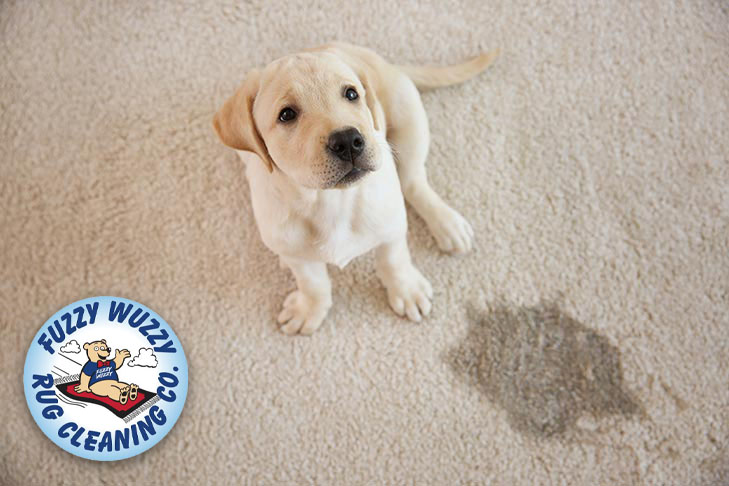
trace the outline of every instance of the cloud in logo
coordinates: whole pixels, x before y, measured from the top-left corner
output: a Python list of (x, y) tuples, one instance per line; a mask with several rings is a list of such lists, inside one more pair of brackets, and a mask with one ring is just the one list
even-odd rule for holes
[(158, 362), (157, 357), (153, 353), (152, 348), (140, 348), (138, 354), (134, 357), (128, 362), (128, 366), (133, 367), (137, 366), (142, 367), (149, 367), (153, 368), (157, 366)]
[(79, 343), (75, 340), (71, 340), (60, 348), (60, 351), (66, 353), (79, 353), (81, 350)]

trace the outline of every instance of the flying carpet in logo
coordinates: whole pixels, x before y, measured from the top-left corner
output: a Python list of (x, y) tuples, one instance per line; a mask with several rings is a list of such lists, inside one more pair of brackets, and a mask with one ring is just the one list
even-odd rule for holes
[(49, 319), (36, 335), (27, 355), (24, 373), (25, 396), (32, 415), (45, 434), (54, 442), (67, 451), (85, 458), (99, 460), (117, 460), (133, 456), (150, 448), (168, 433), (180, 415), (187, 394), (187, 364), (181, 344), (167, 323), (153, 311), (131, 300), (112, 297), (98, 297), (77, 302), (62, 309)]

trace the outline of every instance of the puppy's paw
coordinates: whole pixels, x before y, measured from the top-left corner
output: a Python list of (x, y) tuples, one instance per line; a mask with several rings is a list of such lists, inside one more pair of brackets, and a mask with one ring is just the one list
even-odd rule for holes
[(281, 330), (286, 334), (293, 335), (298, 333), (304, 335), (310, 335), (320, 327), (332, 303), (323, 300), (310, 297), (298, 290), (289, 294), (284, 302), (282, 311), (280, 313), (277, 320), (282, 325)]
[(440, 249), (445, 252), (464, 253), (471, 250), (474, 233), (472, 227), (465, 218), (456, 211), (446, 205), (444, 205), (436, 209), (426, 218), (426, 222)]
[(388, 300), (391, 307), (398, 315), (405, 316), (411, 320), (417, 322), (421, 320), (423, 316), (427, 316), (431, 309), (432, 287), (429, 282), (414, 266), (410, 265), (407, 269), (399, 272), (392, 278), (384, 282), (387, 289)]

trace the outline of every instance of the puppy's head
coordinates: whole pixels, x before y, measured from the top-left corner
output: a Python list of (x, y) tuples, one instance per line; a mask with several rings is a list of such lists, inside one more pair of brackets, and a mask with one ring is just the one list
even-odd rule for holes
[(381, 152), (375, 132), (384, 128), (380, 107), (364, 71), (357, 72), (333, 53), (315, 52), (288, 56), (273, 62), (261, 71), (252, 71), (233, 97), (228, 100), (214, 118), (214, 127), (224, 144), (239, 150), (255, 152), (272, 172), (277, 167), (302, 186), (316, 189), (339, 188), (347, 187), (381, 166)]

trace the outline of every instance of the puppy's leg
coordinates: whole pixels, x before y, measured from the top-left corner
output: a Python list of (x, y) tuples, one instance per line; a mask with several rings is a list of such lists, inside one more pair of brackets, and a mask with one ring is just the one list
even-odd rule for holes
[(409, 319), (417, 322), (421, 320), (421, 316), (427, 316), (431, 309), (432, 287), (428, 281), (412, 263), (407, 245), (405, 236), (392, 242), (383, 244), (376, 248), (375, 261), (377, 275), (383, 283), (387, 290), (389, 304), (396, 313), (401, 316), (406, 315)]
[(472, 248), (473, 231), (469, 223), (460, 214), (445, 203), (429, 184), (426, 176), (425, 163), (428, 153), (430, 138), (427, 117), (418, 92), (412, 81), (403, 75), (397, 80), (398, 107), (392, 121), (394, 127), (388, 134), (389, 141), (395, 149), (398, 173), (405, 198), (425, 221), (441, 250), (448, 252), (466, 252)]
[(322, 262), (314, 262), (285, 257), (281, 257), (281, 262), (290, 268), (296, 280), (298, 289), (289, 294), (283, 305), (283, 309), (278, 317), (278, 322), (282, 324), (281, 330), (285, 333), (290, 335), (298, 333), (309, 335), (318, 329), (332, 304), (331, 291), (331, 283), (327, 271), (326, 264)]

